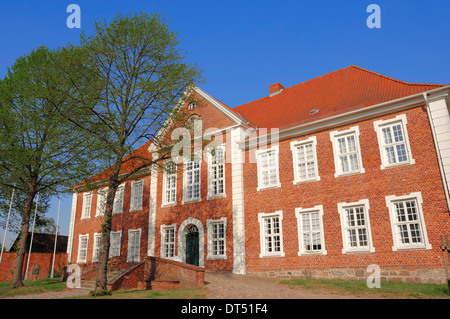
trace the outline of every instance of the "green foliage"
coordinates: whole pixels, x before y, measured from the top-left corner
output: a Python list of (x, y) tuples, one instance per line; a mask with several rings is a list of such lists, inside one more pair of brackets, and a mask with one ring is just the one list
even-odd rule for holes
[(92, 298), (93, 297), (110, 296), (112, 294), (110, 290), (104, 289), (106, 290), (99, 291), (101, 292), (90, 291), (89, 294)]
[(89, 138), (86, 134), (64, 118), (59, 111), (66, 110), (73, 107), (73, 102), (64, 93), (67, 84), (65, 80), (66, 75), (57, 66), (57, 61), (63, 58), (67, 58), (67, 54), (63, 56), (60, 50), (51, 50), (45, 47), (40, 47), (29, 54), (19, 58), (8, 71), (6, 77), (0, 84), (0, 138), (2, 142), (0, 146), (0, 172), (4, 178), (0, 181), (1, 185), (11, 188), (14, 182), (18, 194), (32, 191), (54, 195), (65, 190), (81, 177), (90, 174), (95, 167), (88, 156), (94, 153), (89, 143)]

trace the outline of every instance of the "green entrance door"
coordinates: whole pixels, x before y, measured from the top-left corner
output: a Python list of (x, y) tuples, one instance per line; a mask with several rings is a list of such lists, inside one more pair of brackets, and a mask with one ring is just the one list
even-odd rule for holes
[(186, 236), (186, 263), (197, 266), (199, 265), (199, 235), (198, 228), (194, 225), (188, 229)]

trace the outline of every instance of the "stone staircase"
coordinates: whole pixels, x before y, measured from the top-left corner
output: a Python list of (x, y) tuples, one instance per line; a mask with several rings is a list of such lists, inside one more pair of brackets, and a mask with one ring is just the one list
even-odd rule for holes
[[(96, 279), (96, 275), (95, 275), (93, 276), (92, 276), (87, 279), (82, 279), (81, 282), (81, 287), (76, 289), (87, 291), (86, 292), (92, 291), (95, 289)], [(107, 272), (107, 278), (108, 284), (112, 282), (122, 275), (124, 273), (128, 270), (126, 269), (108, 269)]]

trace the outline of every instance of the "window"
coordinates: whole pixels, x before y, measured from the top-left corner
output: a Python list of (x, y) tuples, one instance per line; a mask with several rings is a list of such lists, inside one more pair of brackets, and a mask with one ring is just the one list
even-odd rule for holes
[(120, 185), (116, 191), (113, 207), (113, 214), (118, 214), (123, 212), (123, 207), (124, 189), (124, 185)]
[(141, 210), (142, 208), (143, 196), (143, 192), (144, 180), (140, 180), (138, 181), (133, 181), (131, 184), (131, 196), (130, 211), (134, 211)]
[(163, 225), (161, 225), (162, 242), (161, 245), (161, 257), (170, 259), (175, 257), (175, 238), (176, 226), (177, 225), (173, 224), (169, 226)]
[(140, 260), (140, 243), (141, 229), (138, 229), (134, 230), (130, 229), (129, 231), (128, 229), (128, 249), (127, 262), (139, 262)]
[(369, 203), (367, 199), (352, 203), (338, 203), (338, 211), (340, 215), (342, 233), (343, 243), (343, 253), (354, 252), (373, 252), (375, 251), (372, 244), (369, 215)]
[(316, 150), (317, 141), (315, 136), (303, 141), (299, 141), (291, 142), (291, 148), (293, 157), (294, 173), (294, 184), (295, 184), (307, 181), (316, 181), (320, 179), (318, 172), (318, 168)]
[(83, 195), (83, 199), (82, 214), (81, 219), (90, 218), (90, 214), (92, 201), (92, 192), (88, 192), (90, 193), (86, 193)]
[(282, 230), (282, 212), (278, 210), (277, 212), (268, 214), (262, 213), (258, 214), (258, 218), (260, 225), (260, 240), (261, 252), (260, 257), (281, 256), (285, 255), (283, 251)]
[(86, 263), (87, 257), (87, 251), (88, 241), (89, 235), (87, 234), (85, 235), (79, 235), (79, 241), (78, 252), (77, 263)]
[(196, 103), (195, 102), (191, 102), (190, 104), (189, 102), (188, 109), (191, 110), (193, 109), (196, 108)]
[(402, 114), (393, 119), (381, 121), (375, 121), (374, 126), (377, 134), (382, 164), (381, 165), (381, 169), (394, 166), (406, 164), (413, 164), (416, 162), (412, 158), (406, 126), (407, 122), (406, 115)]
[(218, 197), (225, 196), (225, 146), (217, 146), (212, 150), (208, 152), (208, 168), (209, 166), (208, 175), (208, 185), (209, 183), (208, 192), (208, 198), (214, 198)]
[(167, 161), (164, 168), (163, 191), (163, 205), (172, 205), (176, 204), (176, 195), (177, 173), (177, 168), (176, 164), (171, 161)]
[(95, 233), (94, 236), (94, 240), (93, 253), (92, 262), (98, 262), (99, 258), (99, 253), (100, 245), (102, 234), (100, 233)]
[(394, 241), (393, 250), (408, 249), (431, 249), (431, 245), (429, 244), (423, 215), (421, 207), (422, 201), (422, 197), (420, 191), (406, 196), (386, 196), (386, 203), (389, 209), (393, 239)]
[(184, 202), (195, 201), (200, 200), (200, 161), (190, 161), (185, 164), (184, 193)]
[(120, 256), (121, 246), (121, 241), (122, 231), (112, 231), (110, 234), (110, 244), (109, 257), (113, 257)]
[(278, 146), (273, 146), (272, 148), (265, 150), (260, 150), (256, 151), (257, 156), (258, 178), (258, 190), (274, 187), (280, 187), (281, 185), (279, 180), (278, 167)]
[(105, 189), (99, 189), (97, 192), (97, 198), (96, 217), (99, 216), (103, 216), (105, 211), (106, 205), (107, 188), (103, 188)]
[(217, 220), (213, 220), (207, 219), (208, 238), (208, 252), (207, 259), (226, 259), (226, 218), (222, 218)]
[(332, 141), (333, 145), (333, 149), (335, 161), (336, 177), (351, 174), (360, 173), (364, 173), (365, 171), (362, 166), (361, 155), (359, 143), (359, 127), (356, 126), (344, 131), (339, 132), (337, 131), (330, 132), (330, 137)]
[(323, 231), (323, 224), (322, 220), (323, 216), (323, 206), (319, 205), (309, 209), (297, 208), (295, 210), (297, 221), (298, 232), (299, 250), (298, 255), (319, 254), (326, 254)]

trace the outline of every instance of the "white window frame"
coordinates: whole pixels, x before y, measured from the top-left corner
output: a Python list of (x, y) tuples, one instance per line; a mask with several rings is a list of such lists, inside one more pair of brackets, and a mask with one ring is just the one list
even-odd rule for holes
[(102, 234), (100, 233), (94, 233), (94, 238), (93, 236), (94, 242), (93, 247), (92, 262), (98, 262), (99, 260), (99, 255), (100, 243)]
[[(207, 228), (208, 236), (207, 241), (208, 239), (207, 246), (207, 258), (208, 260), (212, 260), (227, 259), (227, 255), (226, 246), (227, 243), (226, 238), (227, 218), (225, 217), (221, 217), (223, 218), (212, 220), (214, 219), (208, 219), (207, 222)], [(214, 254), (214, 250), (213, 248), (215, 239), (216, 240), (223, 241), (223, 245), (224, 249), (223, 254)], [(223, 225), (223, 238), (214, 238), (214, 230), (213, 232), (214, 225)]]
[[(330, 138), (332, 142), (335, 167), (335, 177), (345, 176), (350, 175), (364, 173), (365, 171), (364, 167), (363, 167), (361, 151), (359, 140), (360, 131), (359, 130), (359, 126), (355, 126), (346, 130), (340, 131), (334, 131), (330, 132)], [(349, 137), (350, 135), (354, 135), (355, 140), (356, 152), (358, 159), (358, 170), (351, 170), (344, 173), (341, 169), (340, 162), (339, 158), (342, 156), (339, 152), (338, 138)], [(348, 156), (350, 155), (343, 155), (347, 157), (349, 166), (351, 163), (350, 159)]]
[(82, 208), (81, 219), (89, 219), (92, 208), (92, 203), (93, 193), (92, 191), (83, 194), (83, 203)]
[[(222, 163), (217, 163), (217, 158), (215, 164), (213, 164), (213, 160), (217, 153), (213, 157), (211, 148), (207, 150), (208, 160), (208, 192), (207, 199), (213, 199), (227, 196), (226, 195), (225, 186), (226, 185), (225, 180), (225, 165), (226, 161), (225, 148), (225, 144), (217, 146), (213, 149), (220, 150), (223, 154), (223, 159)], [(213, 183), (215, 182), (219, 183), (221, 180), (223, 184), (223, 192), (218, 192), (217, 190), (217, 194), (214, 194), (214, 188)], [(219, 172), (220, 166), (222, 166), (222, 171), (223, 175), (220, 179), (219, 177), (214, 178), (213, 168), (216, 168)], [(216, 175), (218, 175), (218, 171), (217, 173)]]
[[(160, 257), (166, 259), (174, 260), (177, 257), (176, 252), (176, 238), (177, 234), (176, 232), (177, 230), (176, 223), (169, 225), (162, 225), (160, 226), (161, 238), (161, 242)], [(173, 230), (173, 242), (166, 242), (167, 236), (166, 230)], [(173, 245), (173, 256), (167, 256), (167, 245)]]
[[(178, 172), (177, 165), (170, 160), (165, 163), (165, 165), (173, 165), (173, 170), (174, 169), (176, 171), (169, 174), (168, 169), (165, 167), (163, 170), (163, 183), (162, 202), (162, 207), (168, 206), (172, 206), (176, 205), (177, 191), (177, 174)], [(167, 194), (166, 194), (170, 189), (170, 191), (174, 190), (174, 200), (168, 201), (167, 198)], [(174, 182), (174, 186), (169, 189), (170, 181), (168, 183), (168, 179), (170, 179), (174, 177), (175, 178)], [(172, 168), (168, 168), (171, 170)]]
[[(283, 245), (283, 236), (282, 225), (283, 215), (282, 210), (271, 213), (258, 213), (258, 219), (260, 227), (260, 258), (267, 257), (284, 257), (285, 255)], [(280, 238), (280, 251), (267, 252), (265, 237), (266, 239), (265, 230), (265, 220), (273, 218), (278, 218), (279, 224), (279, 232), (278, 234)], [(272, 237), (274, 236), (269, 236)]]
[[(407, 195), (401, 196), (397, 196), (393, 195), (385, 197), (386, 202), (389, 212), (390, 216), (391, 228), (393, 239), (392, 251), (404, 250), (427, 249), (432, 249), (431, 245), (429, 242), (423, 213), (422, 206), (423, 201), (421, 192), (414, 192)], [(423, 242), (419, 244), (402, 244), (400, 237), (397, 225), (404, 224), (409, 224), (409, 221), (404, 223), (398, 222), (397, 217), (395, 205), (396, 202), (403, 202), (410, 200), (414, 200), (417, 205), (417, 209), (418, 219), (416, 223), (419, 224), (422, 238), (423, 238)]]
[[(317, 144), (317, 139), (315, 135), (307, 139), (296, 141), (291, 141), (290, 146), (292, 153), (293, 162), (294, 178), (293, 185), (306, 182), (315, 181), (319, 181), (320, 179), (318, 168), (317, 151), (316, 152)], [(314, 165), (314, 171), (315, 177), (306, 178), (302, 179), (300, 175), (298, 155), (297, 148), (308, 145), (311, 144), (312, 148)]]
[[(201, 201), (201, 167), (202, 165), (201, 156), (200, 159), (190, 161), (188, 160), (184, 162), (183, 183), (183, 199), (182, 204), (188, 203), (197, 202)], [(188, 169), (188, 166), (191, 162), (193, 166), (195, 164), (193, 163), (198, 163), (198, 168), (194, 168), (192, 169), (193, 173), (193, 178), (194, 182), (192, 183), (193, 191), (192, 189), (193, 194), (193, 198), (188, 198), (188, 189), (189, 185), (187, 184), (188, 180), (188, 176), (190, 169)], [(196, 184), (194, 174), (195, 176), (195, 171), (198, 171), (199, 177), (198, 184), (199, 192), (198, 197), (194, 197), (195, 191), (194, 193), (194, 188)]]
[[(380, 168), (383, 169), (400, 166), (404, 165), (415, 164), (415, 160), (412, 156), (412, 154), (408, 135), (407, 124), (407, 119), (406, 114), (402, 114), (391, 119), (374, 121), (374, 128), (377, 134), (378, 143), (379, 147), (381, 162)], [(400, 123), (402, 130), (404, 141), (406, 152), (407, 160), (402, 162), (392, 163), (392, 164), (388, 162), (386, 151), (385, 152), (386, 145), (384, 141), (382, 129), (386, 127), (392, 127)], [(398, 158), (398, 153), (395, 151), (395, 157)]]
[(114, 215), (123, 213), (124, 201), (125, 184), (122, 184), (117, 188), (113, 205), (113, 210), (112, 214)]
[[(128, 232), (128, 241), (127, 258), (127, 262), (140, 262), (140, 258), (141, 238), (141, 228), (137, 228), (139, 229), (129, 229)], [(139, 234), (138, 235), (138, 241), (137, 252), (138, 250), (137, 256), (137, 260), (134, 259), (135, 256), (130, 254), (132, 251), (131, 235), (135, 233)]]
[[(356, 202), (347, 203), (345, 202), (337, 204), (340, 217), (342, 235), (343, 245), (342, 253), (346, 254), (347, 253), (370, 252), (375, 252), (375, 248), (373, 246), (372, 236), (370, 224), (370, 217), (369, 213), (370, 209), (369, 200), (367, 199), (363, 199)], [(366, 230), (367, 242), (367, 246), (351, 247), (348, 236), (348, 231), (352, 229), (355, 230), (360, 229), (363, 228)], [(353, 209), (358, 208), (362, 206), (364, 210), (363, 214), (364, 218), (365, 226), (363, 227), (357, 225), (353, 226), (349, 226), (348, 224), (347, 209)], [(359, 240), (356, 241), (359, 243)]]
[(143, 206), (143, 195), (144, 183), (144, 179), (140, 179), (142, 180), (133, 181), (131, 182), (131, 186), (130, 207), (130, 212), (142, 210)]
[[(271, 147), (266, 149), (256, 150), (257, 165), (258, 185), (257, 190), (259, 191), (261, 190), (274, 188), (281, 187), (279, 169), (279, 145), (275, 145)], [(262, 180), (262, 173), (263, 175), (261, 160), (261, 156), (265, 154), (270, 152), (274, 152), (275, 156), (276, 166), (276, 181), (273, 183), (269, 185), (263, 185)]]
[[(116, 257), (121, 255), (121, 244), (122, 234), (122, 230), (118, 230), (120, 231), (111, 231), (110, 236), (110, 242), (109, 257)], [(115, 236), (117, 235), (119, 236), (118, 247), (115, 247), (114, 242), (112, 239), (114, 235)], [(116, 249), (118, 250), (118, 254), (117, 255), (115, 251)]]
[[(298, 245), (299, 244), (298, 256), (311, 255), (326, 255), (327, 253), (325, 242), (324, 234), (323, 217), (323, 205), (318, 205), (311, 208), (304, 208), (300, 207), (295, 209), (295, 215), (297, 219)], [(313, 213), (317, 213), (318, 215), (319, 226), (321, 246), (321, 250), (305, 250), (303, 245), (304, 241), (303, 222), (302, 216), (305, 214), (310, 214)]]
[[(86, 263), (87, 261), (87, 256), (89, 240), (89, 234), (80, 234), (79, 237), (78, 246), (77, 263)], [(85, 254), (84, 259), (81, 259), (80, 256), (82, 239), (86, 238), (86, 243)]]
[(96, 212), (95, 217), (102, 216), (104, 216), (105, 211), (106, 207), (106, 203), (108, 188), (97, 189), (97, 199)]

